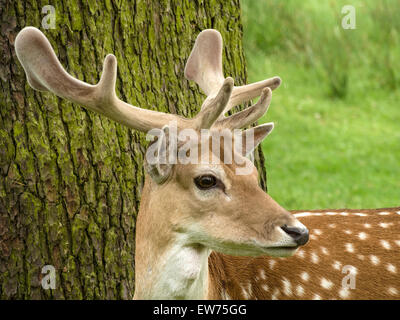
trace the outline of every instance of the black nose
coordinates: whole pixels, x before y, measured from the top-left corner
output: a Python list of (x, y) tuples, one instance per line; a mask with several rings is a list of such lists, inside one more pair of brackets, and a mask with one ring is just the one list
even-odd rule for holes
[(283, 230), (294, 239), (295, 242), (299, 245), (303, 245), (307, 243), (309, 238), (309, 234), (308, 229), (304, 228), (294, 227), (290, 227), (286, 225), (281, 226), (282, 231)]

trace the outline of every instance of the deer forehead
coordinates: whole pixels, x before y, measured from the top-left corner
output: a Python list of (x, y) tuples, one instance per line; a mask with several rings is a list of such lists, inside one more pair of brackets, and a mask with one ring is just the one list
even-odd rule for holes
[[(180, 153), (185, 150), (187, 155), (194, 151), (195, 157), (204, 159), (211, 162), (217, 159), (227, 164), (231, 158), (233, 162), (238, 162), (243, 163), (242, 145), (243, 141), (242, 135), (228, 130), (219, 128), (220, 129), (201, 130), (201, 132), (197, 130), (191, 129), (178, 130), (177, 141), (177, 152)], [(254, 142), (254, 138), (250, 137), (248, 142)]]

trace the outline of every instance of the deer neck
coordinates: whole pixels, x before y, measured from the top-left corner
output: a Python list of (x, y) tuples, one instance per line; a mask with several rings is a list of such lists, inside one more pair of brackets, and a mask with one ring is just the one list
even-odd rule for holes
[(143, 190), (140, 210), (138, 215), (136, 227), (135, 282), (135, 292), (134, 299), (203, 299), (207, 298), (208, 286), (208, 258), (211, 250), (201, 245), (191, 243), (187, 236), (172, 231), (168, 226), (168, 221), (159, 218), (163, 216), (161, 211), (166, 209), (154, 204), (154, 199), (150, 202), (147, 196), (151, 190), (151, 183), (146, 182)]

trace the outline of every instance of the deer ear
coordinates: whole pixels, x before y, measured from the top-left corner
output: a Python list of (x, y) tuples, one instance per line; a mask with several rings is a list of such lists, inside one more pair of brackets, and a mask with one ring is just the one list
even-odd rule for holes
[(273, 129), (274, 127), (274, 123), (270, 122), (272, 123), (267, 123), (242, 131), (242, 155), (244, 156), (248, 156), (260, 143)]
[(157, 184), (162, 184), (171, 176), (173, 165), (176, 161), (177, 157), (177, 138), (176, 134), (177, 128), (166, 125), (161, 129), (153, 129), (148, 132), (146, 139), (149, 139), (150, 136), (155, 136), (155, 138), (146, 151), (144, 166), (146, 171)]

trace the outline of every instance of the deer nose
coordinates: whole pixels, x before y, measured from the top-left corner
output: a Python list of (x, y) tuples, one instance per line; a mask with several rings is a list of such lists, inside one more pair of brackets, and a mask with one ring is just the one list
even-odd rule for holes
[(285, 224), (286, 225), (281, 226), (281, 229), (291, 236), (298, 245), (303, 245), (307, 243), (309, 239), (309, 232), (307, 228), (294, 227), (290, 227)]

